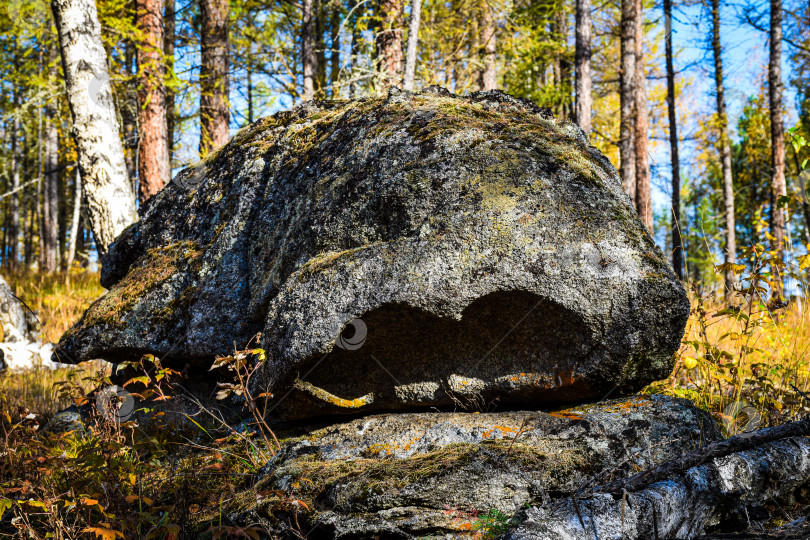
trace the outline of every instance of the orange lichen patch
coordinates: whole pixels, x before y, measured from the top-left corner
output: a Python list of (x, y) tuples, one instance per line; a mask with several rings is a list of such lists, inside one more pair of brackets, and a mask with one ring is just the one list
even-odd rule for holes
[(365, 453), (368, 455), (375, 455), (384, 452), (388, 457), (397, 450), (408, 451), (419, 438), (414, 436), (410, 441), (403, 445), (392, 443), (383, 443), (370, 445)]
[(515, 434), (519, 432), (516, 429), (508, 426), (493, 426), (493, 428), (483, 432), (481, 436), (485, 439), (492, 437), (496, 430), (500, 431), (502, 436), (508, 433)]
[(341, 398), (332, 394), (321, 388), (315, 386), (308, 382), (299, 380), (295, 382), (294, 388), (305, 392), (311, 396), (327, 403), (343, 408), (356, 409), (372, 403), (375, 397), (371, 393), (351, 400)]
[(647, 396), (642, 395), (638, 395), (627, 399), (627, 400), (609, 405), (603, 408), (603, 405), (599, 403), (588, 404), (575, 407), (576, 410), (585, 413), (599, 409), (605, 412), (611, 413), (632, 411), (652, 404), (652, 400)]
[(651, 405), (651, 398), (644, 396), (635, 396), (635, 397), (613, 405), (605, 409), (606, 412), (622, 412), (635, 409), (646, 406)]
[(564, 410), (562, 411), (556, 411), (548, 413), (549, 415), (554, 417), (567, 419), (574, 420), (578, 420), (582, 419), (584, 415), (580, 413), (573, 412), (568, 410)]
[(385, 443), (375, 444), (369, 446), (367, 451), (363, 453), (370, 455), (375, 455), (384, 452), (388, 456), (390, 456), (394, 450), (398, 449), (398, 445), (392, 445)]

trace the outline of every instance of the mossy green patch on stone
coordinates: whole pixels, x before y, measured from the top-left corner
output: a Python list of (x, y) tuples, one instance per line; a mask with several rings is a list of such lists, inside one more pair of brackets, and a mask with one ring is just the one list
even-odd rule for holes
[(146, 294), (173, 276), (179, 270), (185, 269), (203, 253), (193, 241), (182, 241), (162, 248), (154, 248), (147, 251), (120, 282), (92, 305), (85, 314), (83, 324), (87, 325), (104, 324), (120, 325), (129, 311), (141, 301)]

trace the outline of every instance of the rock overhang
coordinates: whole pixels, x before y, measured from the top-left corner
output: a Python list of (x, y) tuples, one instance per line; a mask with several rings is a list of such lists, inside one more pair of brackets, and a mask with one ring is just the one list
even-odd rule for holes
[[(555, 119), (530, 103), (495, 91), (460, 98), (435, 89), (420, 93), (392, 92), (388, 97), (354, 102), (312, 102), (255, 123), (202, 163), (183, 172), (143, 208), (141, 220), (120, 236), (103, 262), (102, 282), (111, 289), (61, 341), (58, 353), (79, 360), (102, 356), (115, 362), (151, 352), (170, 364), (201, 367), (262, 331), (261, 346), (269, 352), (261, 383), (276, 388), (299, 389), (278, 412), (290, 415), (334, 414), (347, 409), (313, 394), (334, 396), (351, 403), (360, 396), (375, 395), (361, 410), (385, 410), (451, 404), (458, 399), (499, 399), (517, 404), (588, 400), (614, 387), (623, 394), (669, 374), (688, 311), (686, 296), (633, 210), (609, 161), (588, 143), (575, 125)], [(338, 346), (345, 324), (360, 319), (368, 337), (356, 350)]]

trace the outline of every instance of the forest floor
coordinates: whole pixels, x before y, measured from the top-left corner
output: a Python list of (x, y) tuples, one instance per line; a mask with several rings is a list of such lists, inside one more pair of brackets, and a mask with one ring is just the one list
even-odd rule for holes
[[(308, 501), (277, 492), (258, 492), (255, 487), (256, 474), (278, 448), (273, 434), (262, 428), (240, 432), (201, 422), (191, 427), (165, 426), (157, 417), (148, 432), (130, 423), (97, 426), (80, 437), (43, 434), (41, 429), (52, 415), (72, 405), (85, 405), (87, 392), (104, 381), (110, 368), (101, 363), (87, 363), (76, 367), (51, 370), (42, 367), (19, 372), (6, 372), (0, 379), (0, 514), (9, 509), (0, 523), (0, 537), (10, 537), (24, 530), (37, 530), (38, 537), (67, 538), (188, 538), (192, 531), (207, 531), (209, 537), (255, 537), (256, 530), (236, 527), (226, 519), (228, 514), (261, 499), (296, 519), (299, 513), (310, 512)], [(644, 392), (686, 397), (712, 414), (730, 435), (795, 420), (810, 412), (810, 405), (793, 387), (810, 393), (810, 308), (798, 300), (778, 309), (742, 296), (724, 302), (714, 294), (692, 294), (692, 312), (672, 376), (649, 386)], [(33, 274), (14, 276), (8, 280), (17, 295), (36, 311), (43, 324), (43, 339), (54, 342), (103, 291), (94, 272), (74, 272), (48, 276)], [(798, 509), (774, 508), (772, 525), (782, 525), (799, 516)], [(480, 528), (470, 534), (487, 538), (487, 523), (483, 520)]]

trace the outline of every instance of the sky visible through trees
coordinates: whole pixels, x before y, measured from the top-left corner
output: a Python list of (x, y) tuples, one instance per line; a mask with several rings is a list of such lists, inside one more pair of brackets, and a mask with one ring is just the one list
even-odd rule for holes
[[(71, 42), (57, 32), (51, 9), (61, 5), (65, 15), (59, 25), (71, 24), (71, 8), (81, 15), (92, 9), (88, 0), (10, 0), (0, 13), (3, 83), (0, 87), (0, 194), (18, 190), (2, 199), (4, 266), (63, 269), (72, 249), (80, 259), (96, 261), (91, 244), (131, 220), (131, 211), (123, 198), (104, 209), (96, 202), (104, 193), (135, 194), (142, 204), (182, 168), (204, 158), (250, 122), (309, 99), (343, 99), (383, 95), (391, 85), (402, 86), (406, 64), (413, 66), (415, 89), (435, 83), (459, 94), (494, 88), (532, 100), (571, 120), (592, 106), (589, 139), (623, 172), (625, 188), (658, 244), (669, 254), (673, 249), (673, 226), (681, 229), (686, 275), (705, 286), (716, 286), (713, 264), (737, 262), (751, 244), (786, 250), (785, 258), (800, 266), (810, 243), (810, 207), (802, 174), (808, 155), (810, 40), (810, 5), (801, 1), (687, 0), (672, 2), (672, 36), (679, 161), (681, 216), (673, 225), (671, 150), (667, 100), (664, 4), (655, 0), (609, 0), (604, 2), (564, 0), (422, 0), (420, 21), (414, 24), (411, 0), (140, 0), (96, 0), (101, 44), (107, 56), (108, 74), (96, 60), (91, 81), (109, 81), (109, 97), (124, 150), (94, 146), (82, 134), (82, 115), (106, 99), (105, 83), (83, 102), (81, 54), (70, 63)], [(773, 103), (769, 101), (769, 57), (780, 53), (786, 189), (781, 192), (771, 150)], [(781, 47), (775, 51), (769, 41), (771, 5), (783, 7)], [(591, 92), (584, 109), (578, 110), (575, 81), (588, 68)], [(713, 48), (712, 5), (718, 8), (720, 49)], [(585, 32), (576, 11), (590, 6), (590, 32)], [(721, 106), (726, 112), (730, 149), (724, 152)], [(419, 40), (410, 44), (416, 58), (407, 58), (411, 28), (419, 27)], [(592, 36), (588, 56), (575, 36)], [(90, 167), (109, 152), (109, 168)], [(723, 64), (722, 77), (715, 77), (718, 50)], [(775, 246), (773, 238), (786, 237), (784, 248)], [(74, 175), (77, 158), (85, 180)], [(726, 288), (733, 282), (730, 268), (726, 268)], [(716, 98), (719, 84), (724, 90), (720, 104)], [(781, 212), (787, 212), (787, 225), (781, 226)]]

